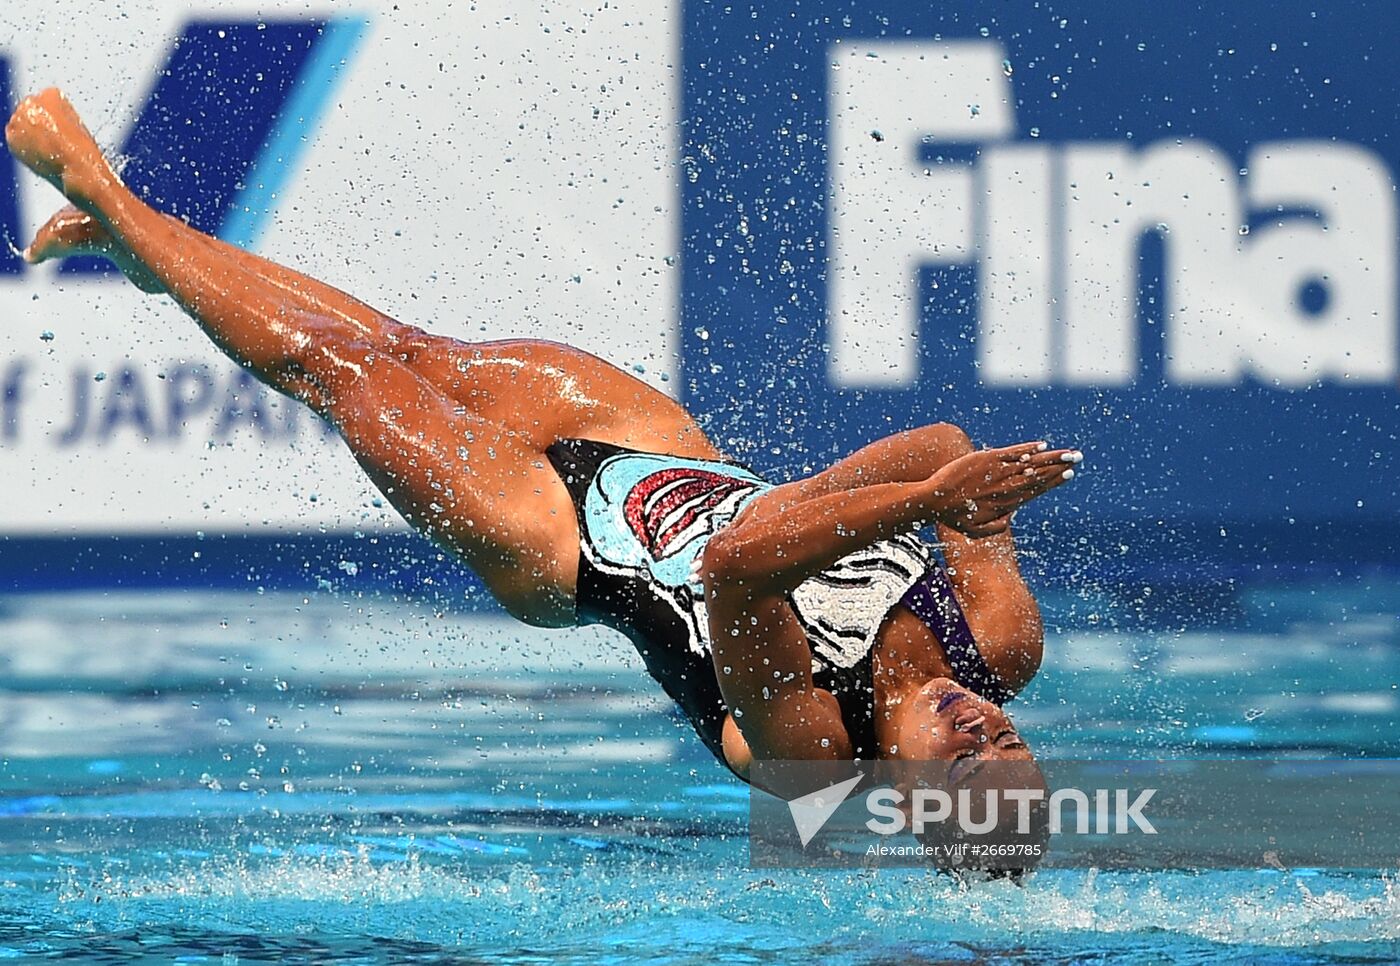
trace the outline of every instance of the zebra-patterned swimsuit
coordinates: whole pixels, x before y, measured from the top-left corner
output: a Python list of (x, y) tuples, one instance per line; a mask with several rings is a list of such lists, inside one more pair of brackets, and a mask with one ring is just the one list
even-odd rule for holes
[[(576, 601), (581, 620), (606, 624), (630, 636), (651, 674), (681, 707), (708, 748), (723, 762), (720, 737), (726, 710), (712, 662), (703, 590), (696, 567), (707, 540), (771, 485), (738, 464), (645, 453), (589, 440), (562, 440), (549, 447), (548, 456), (570, 492), (577, 511), (581, 549)], [(802, 583), (789, 598), (811, 647), (814, 682), (836, 696), (858, 758), (876, 756), (871, 656), (877, 634), (891, 608), (903, 603), (931, 628), (945, 649), (960, 683), (999, 703), (1012, 697), (983, 661), (947, 577), (919, 536), (911, 532), (850, 554)]]

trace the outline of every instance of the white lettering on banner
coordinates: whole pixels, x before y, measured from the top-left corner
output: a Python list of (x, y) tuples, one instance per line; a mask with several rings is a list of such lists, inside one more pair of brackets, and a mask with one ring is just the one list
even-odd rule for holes
[(846, 58), (831, 75), (829, 88), (831, 183), (829, 278), (831, 361), (838, 382), (878, 385), (910, 385), (916, 380), (918, 297), (915, 269), (921, 264), (955, 264), (967, 262), (975, 252), (973, 167), (965, 164), (920, 165), (919, 154), (923, 139), (963, 143), (1010, 136), (1014, 127), (1009, 103), (991, 81), (1002, 72), (998, 46), (976, 43), (925, 44), (892, 42), (875, 44), (880, 56), (859, 67)]
[[(1011, 142), (1016, 126), (1002, 46), (994, 42), (863, 42), (833, 48), (829, 78), (831, 185), (828, 314), (831, 377), (837, 385), (895, 388), (917, 385), (921, 304), (917, 270), (922, 266), (973, 265), (980, 267), (976, 359), (982, 384), (995, 387), (1128, 386), (1138, 377), (1143, 353), (1138, 338), (1139, 248), (1144, 233), (1158, 233), (1164, 249), (1165, 379), (1180, 386), (1234, 385), (1247, 377), (1288, 388), (1325, 380), (1379, 385), (1397, 379), (1396, 226), (1394, 184), (1384, 161), (1358, 144), (1297, 140), (1261, 143), (1250, 149), (1242, 171), (1222, 149), (1197, 138), (1151, 144)], [(977, 161), (928, 157), (960, 147), (978, 149)]]

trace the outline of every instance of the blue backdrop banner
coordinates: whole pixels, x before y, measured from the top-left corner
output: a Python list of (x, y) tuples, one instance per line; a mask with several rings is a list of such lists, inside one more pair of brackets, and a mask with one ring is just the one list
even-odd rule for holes
[(769, 468), (799, 473), (893, 429), (955, 419), (986, 443), (1045, 437), (1082, 446), (1089, 458), (1083, 480), (1049, 512), (1107, 526), (1129, 523), (1200, 535), (1247, 523), (1254, 551), (1295, 533), (1308, 543), (1332, 528), (1371, 559), (1395, 556), (1389, 544), (1364, 541), (1400, 514), (1396, 259), (1397, 85), (1400, 8), (1392, 4), (1035, 2), (685, 2), (683, 40), (683, 381), (690, 403), (714, 416), (718, 437), (758, 442), (744, 455)]

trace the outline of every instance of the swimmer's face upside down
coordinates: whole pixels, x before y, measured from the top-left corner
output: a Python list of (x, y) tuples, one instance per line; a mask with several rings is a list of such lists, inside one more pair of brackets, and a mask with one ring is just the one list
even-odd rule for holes
[[(546, 455), (561, 440), (586, 440), (681, 461), (723, 460), (692, 417), (676, 402), (602, 360), (564, 345), (530, 339), (467, 344), (401, 323), (320, 282), (227, 245), (149, 207), (122, 183), (68, 102), (52, 88), (22, 101), (5, 130), (11, 153), (72, 203), (43, 226), (24, 256), (33, 263), (86, 251), (110, 258), (141, 290), (170, 296), (222, 350), (272, 388), (306, 404), (336, 427), (365, 473), (411, 524), (469, 564), (504, 608), (530, 624), (561, 627), (576, 622), (580, 587), (580, 527), (569, 489)], [(755, 492), (733, 519), (717, 524), (695, 557), (713, 675), (722, 696), (722, 740), (711, 745), (742, 775), (753, 759), (840, 759), (856, 752), (838, 699), (814, 681), (812, 645), (792, 601), (794, 589), (856, 551), (927, 525), (936, 525), (953, 591), (989, 673), (1009, 695), (1025, 686), (1041, 664), (1042, 631), (1038, 609), (1018, 570), (1009, 524), (1016, 509), (1071, 479), (1078, 453), (1035, 442), (978, 451), (959, 428), (941, 422), (878, 440), (814, 476)], [(901, 602), (871, 631), (868, 696), (877, 757), (905, 759), (1029, 758), (1028, 749), (1002, 710), (961, 683), (945, 642)]]

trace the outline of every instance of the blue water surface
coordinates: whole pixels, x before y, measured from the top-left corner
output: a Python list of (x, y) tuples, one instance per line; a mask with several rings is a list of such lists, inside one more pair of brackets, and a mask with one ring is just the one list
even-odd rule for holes
[[(1341, 873), (1299, 871), (1039, 872), (1023, 882), (965, 882), (916, 870), (749, 870), (746, 840), (747, 790), (710, 759), (621, 640), (596, 630), (541, 632), (419, 601), (330, 590), (313, 595), (189, 592), (31, 594), (0, 598), (0, 957), (199, 962), (488, 962), (495, 963), (1390, 962), (1400, 957), (1400, 902), (1394, 869)], [(1188, 593), (1164, 607), (1152, 587), (1064, 591), (1045, 599), (1050, 631), (1047, 665), (1018, 708), (1022, 728), (1043, 754), (1080, 757), (1241, 756), (1397, 757), (1400, 587), (1380, 575), (1255, 584), (1199, 605)]]

